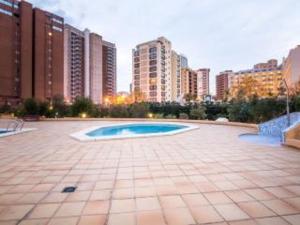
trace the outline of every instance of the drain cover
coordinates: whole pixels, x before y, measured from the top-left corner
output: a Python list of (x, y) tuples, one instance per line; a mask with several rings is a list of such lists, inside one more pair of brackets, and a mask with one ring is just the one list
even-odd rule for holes
[(67, 187), (65, 187), (62, 192), (63, 193), (71, 193), (75, 191), (77, 187), (71, 186)]

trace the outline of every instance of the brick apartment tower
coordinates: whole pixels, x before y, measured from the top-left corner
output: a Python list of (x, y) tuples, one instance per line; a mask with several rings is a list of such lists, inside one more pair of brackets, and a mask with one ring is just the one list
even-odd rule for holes
[(12, 1), (0, 1), (0, 104), (7, 103), (15, 104), (19, 102), (21, 98), (28, 98), (32, 97), (32, 84), (33, 80), (32, 71), (32, 38), (33, 34), (32, 29), (32, 22), (33, 16), (32, 9), (32, 5), (26, 2)]
[(229, 77), (233, 75), (233, 71), (231, 70), (226, 70), (226, 71), (219, 73), (216, 77), (216, 96), (217, 100), (224, 100), (224, 99), (226, 95), (226, 91), (230, 90), (229, 89)]
[(24, 1), (10, 0), (1, 0), (0, 3), (0, 104), (7, 103), (16, 104), (23, 99), (34, 97), (40, 100), (44, 100), (52, 98), (55, 94), (63, 94), (63, 19), (55, 15), (39, 9), (34, 9), (30, 3)]
[(64, 35), (63, 31), (64, 27), (64, 20), (60, 17), (48, 12), (35, 8), (33, 16), (33, 41), (34, 45), (33, 58), (34, 62), (33, 73), (34, 83), (33, 94), (36, 99), (43, 101), (47, 100), (51, 100), (53, 96), (59, 95), (63, 96), (64, 80), (63, 75), (63, 71), (64, 67), (63, 62), (64, 53), (63, 51), (64, 47), (63, 43), (64, 39)]

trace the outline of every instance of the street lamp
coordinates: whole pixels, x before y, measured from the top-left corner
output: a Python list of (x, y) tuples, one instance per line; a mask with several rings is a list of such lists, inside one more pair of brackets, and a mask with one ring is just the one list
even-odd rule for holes
[(285, 79), (283, 79), (283, 83), (286, 89), (286, 104), (287, 118), (287, 122), (288, 128), (291, 124), (290, 115), (289, 100), (289, 88)]

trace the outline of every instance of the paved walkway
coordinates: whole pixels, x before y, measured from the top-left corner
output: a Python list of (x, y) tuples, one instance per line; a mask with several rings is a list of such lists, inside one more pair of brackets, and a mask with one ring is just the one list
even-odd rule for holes
[[(0, 139), (0, 225), (165, 225), (224, 224), (237, 225), (275, 225), (300, 225), (300, 151), (287, 148), (278, 148), (264, 147), (240, 141), (237, 136), (241, 133), (250, 132), (252, 129), (210, 125), (200, 125), (200, 129), (174, 136), (82, 143), (71, 139), (67, 134), (106, 122), (40, 122), (27, 125), (33, 127), (38, 127), (37, 131)], [(77, 186), (75, 193), (60, 193), (65, 186)]]

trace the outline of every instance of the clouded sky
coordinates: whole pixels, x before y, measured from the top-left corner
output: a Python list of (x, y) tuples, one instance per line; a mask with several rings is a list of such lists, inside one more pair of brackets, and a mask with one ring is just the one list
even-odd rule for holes
[(129, 90), (129, 84), (131, 80), (131, 50), (139, 43), (151, 40), (163, 35), (170, 40), (175, 51), (185, 54), (188, 58), (190, 67), (194, 69), (205, 67), (211, 68), (211, 85), (213, 93), (215, 88), (215, 75), (219, 72), (227, 69), (238, 70), (251, 68), (256, 63), (265, 61), (271, 58), (276, 58), (281, 62), (283, 56), (287, 55), (289, 50), (300, 43), (300, 0), (294, 0), (93, 0), (28, 0), (36, 6), (63, 16), (66, 22), (81, 29), (87, 28), (103, 36), (104, 40), (113, 42), (117, 44), (118, 91)]

